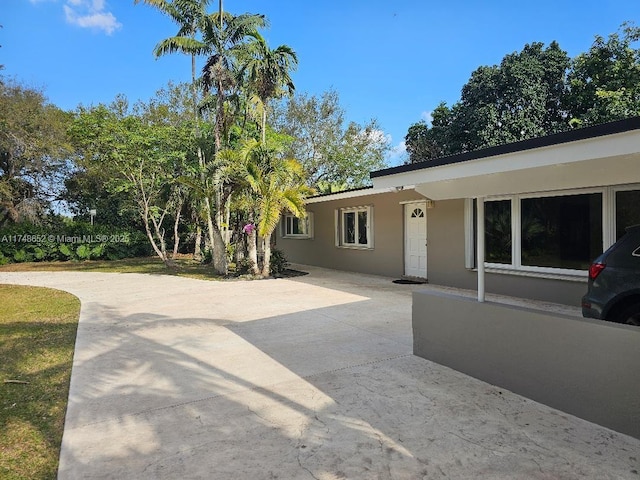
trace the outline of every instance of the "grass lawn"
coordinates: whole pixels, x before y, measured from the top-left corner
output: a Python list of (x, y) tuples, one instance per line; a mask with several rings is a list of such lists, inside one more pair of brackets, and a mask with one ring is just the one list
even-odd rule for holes
[(176, 268), (167, 268), (159, 258), (155, 257), (136, 258), (108, 261), (78, 261), (56, 262), (13, 263), (0, 266), (0, 271), (13, 272), (38, 271), (77, 271), (123, 273), (139, 273), (173, 275), (208, 280), (216, 280), (222, 278), (215, 274), (212, 267), (192, 260), (189, 255), (176, 259)]
[(46, 288), (5, 285), (0, 286), (0, 479), (56, 479), (68, 394), (73, 354), (80, 307), (80, 301), (71, 294)]

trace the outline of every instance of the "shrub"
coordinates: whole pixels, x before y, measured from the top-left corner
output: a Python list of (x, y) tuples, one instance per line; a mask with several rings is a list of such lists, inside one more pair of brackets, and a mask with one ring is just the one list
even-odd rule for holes
[(120, 230), (116, 231), (110, 227), (99, 225), (95, 226), (80, 222), (59, 221), (49, 225), (16, 224), (0, 229), (0, 264), (15, 262), (101, 259), (117, 259), (151, 255), (151, 250), (148, 240), (144, 234), (138, 231), (128, 232)]
[(250, 273), (251, 271), (252, 263), (250, 259), (246, 257), (237, 261), (235, 271), (236, 275), (245, 275)]
[(279, 274), (283, 272), (289, 265), (289, 264), (283, 251), (276, 249), (271, 250), (270, 266), (270, 270), (272, 274)]

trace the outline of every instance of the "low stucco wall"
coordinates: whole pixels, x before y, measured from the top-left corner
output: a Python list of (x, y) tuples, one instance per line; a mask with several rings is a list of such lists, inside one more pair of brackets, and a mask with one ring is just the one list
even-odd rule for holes
[(413, 294), (413, 314), (414, 354), (441, 364), (566, 412), (640, 439), (640, 377), (637, 370), (640, 363), (640, 328), (488, 302), (480, 303), (473, 299), (447, 294), (420, 291)]

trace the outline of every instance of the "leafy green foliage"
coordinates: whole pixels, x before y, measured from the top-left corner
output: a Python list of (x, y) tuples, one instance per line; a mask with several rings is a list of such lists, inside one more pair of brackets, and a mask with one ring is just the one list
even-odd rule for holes
[[(169, 256), (166, 249), (165, 224), (171, 215), (178, 222), (184, 201), (184, 190), (175, 180), (185, 171), (187, 159), (186, 152), (193, 151), (194, 139), (189, 125), (173, 121), (168, 106), (151, 103), (147, 105), (138, 104), (138, 115), (131, 115), (114, 107), (108, 108), (102, 105), (89, 109), (84, 109), (79, 112), (70, 130), (73, 139), (81, 156), (78, 162), (88, 170), (100, 169), (106, 172), (107, 178), (106, 188), (115, 194), (126, 193), (133, 199), (136, 211), (143, 224), (151, 245), (158, 256), (164, 261), (169, 262)], [(174, 243), (179, 241), (178, 236), (174, 236)]]
[(607, 40), (597, 36), (591, 49), (571, 60), (555, 41), (545, 48), (542, 43), (527, 44), (522, 51), (506, 55), (499, 65), (479, 67), (463, 87), (460, 100), (450, 107), (442, 102), (432, 113), (431, 127), (424, 121), (410, 125), (405, 139), (410, 163), (417, 162), (565, 131), (573, 127), (597, 124), (640, 114), (640, 49), (634, 47), (640, 39), (640, 29), (624, 23), (621, 33), (612, 34)]
[(68, 166), (67, 160), (71, 150), (66, 133), (66, 129), (70, 118), (69, 114), (48, 103), (40, 91), (25, 86), (15, 81), (0, 78), (0, 226), (27, 219), (35, 222), (42, 217), (61, 185), (61, 178), (66, 173)]
[(569, 91), (566, 102), (567, 109), (570, 113), (571, 124), (577, 126), (595, 124), (640, 115), (640, 28), (627, 23), (622, 25), (621, 32), (612, 34), (606, 40), (598, 35), (589, 51), (579, 55), (573, 60), (572, 69), (568, 76)]
[(111, 227), (81, 223), (70, 223), (51, 226), (27, 224), (22, 223), (9, 226), (0, 229), (0, 264), (26, 262), (82, 260), (97, 259), (117, 259), (150, 255), (150, 250), (146, 236), (138, 231), (115, 230)]
[(340, 106), (338, 92), (328, 91), (319, 96), (297, 95), (280, 103), (274, 110), (272, 122), (275, 129), (286, 134), (293, 140), (285, 152), (288, 157), (297, 159), (303, 166), (309, 186), (315, 187), (321, 182), (344, 184), (349, 188), (359, 187), (368, 184), (370, 171), (386, 167), (384, 156), (390, 148), (388, 142), (375, 120), (363, 126), (351, 121), (345, 127), (344, 109)]
[(255, 93), (261, 104), (262, 117), (261, 121), (262, 143), (266, 143), (266, 124), (268, 103), (270, 99), (282, 97), (286, 92), (291, 96), (296, 88), (289, 73), (297, 68), (298, 60), (296, 53), (292, 48), (286, 45), (281, 45), (275, 49), (270, 49), (265, 39), (256, 32), (251, 35), (252, 40), (247, 44), (247, 48), (241, 52), (240, 58), (244, 68), (248, 73), (248, 81), (249, 91)]
[(276, 249), (271, 250), (270, 266), (270, 270), (272, 274), (280, 274), (289, 267), (289, 263), (283, 251)]

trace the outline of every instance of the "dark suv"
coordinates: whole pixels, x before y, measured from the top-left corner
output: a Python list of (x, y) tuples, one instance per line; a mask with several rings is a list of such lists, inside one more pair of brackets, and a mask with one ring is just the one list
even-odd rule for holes
[(632, 325), (640, 326), (640, 224), (626, 229), (626, 233), (614, 244), (591, 264), (589, 271), (588, 289), (587, 293), (582, 299), (582, 312), (584, 317), (594, 318)]

